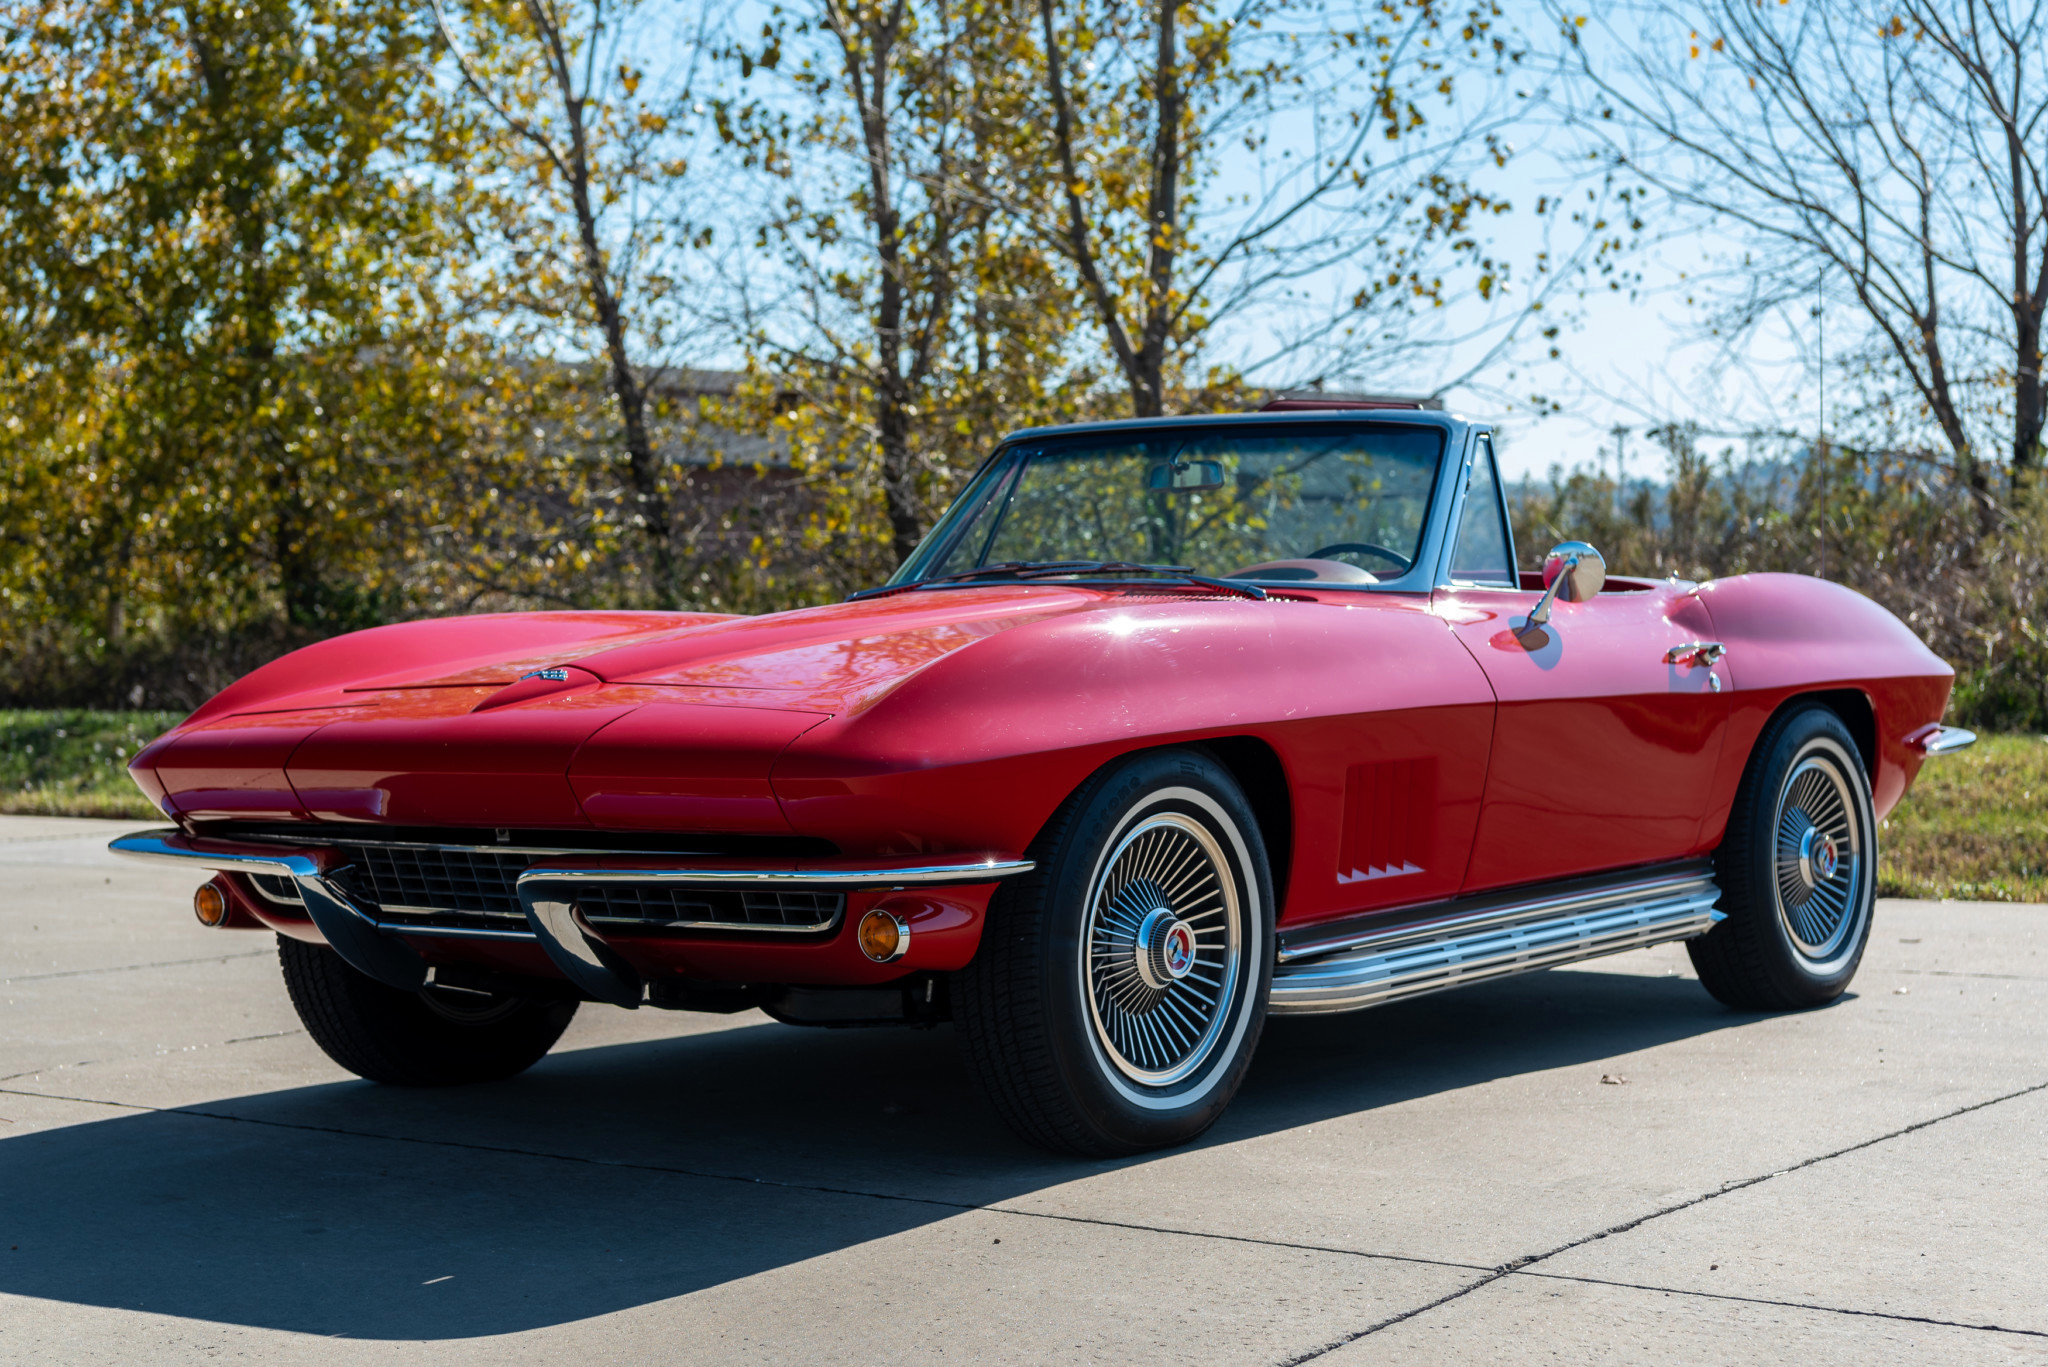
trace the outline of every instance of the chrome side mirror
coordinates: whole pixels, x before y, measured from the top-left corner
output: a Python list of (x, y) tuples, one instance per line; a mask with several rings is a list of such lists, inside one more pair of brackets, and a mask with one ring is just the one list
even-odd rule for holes
[(1529, 626), (1541, 626), (1548, 622), (1553, 601), (1584, 602), (1598, 594), (1604, 585), (1606, 574), (1605, 562), (1600, 552), (1588, 543), (1570, 541), (1557, 544), (1545, 558), (1542, 573), (1546, 590), (1529, 617)]

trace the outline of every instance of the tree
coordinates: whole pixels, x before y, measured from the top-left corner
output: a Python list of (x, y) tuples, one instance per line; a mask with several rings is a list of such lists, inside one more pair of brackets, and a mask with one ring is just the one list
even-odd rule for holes
[(738, 322), (761, 369), (761, 394), (813, 473), (843, 489), (839, 523), (859, 524), (859, 507), (873, 496), (886, 523), (887, 569), (908, 556), (994, 429), (1061, 411), (1070, 390), (1064, 284), (1056, 261), (973, 187), (973, 169), (1027, 156), (1029, 81), (1019, 37), (1023, 12), (1013, 0), (824, 0), (793, 18), (770, 22), (757, 45), (733, 53), (745, 77), (778, 86), (723, 106), (720, 126), (745, 167), (780, 186), (783, 197), (760, 221), (758, 242), (780, 263), (779, 297), (743, 288)]
[(523, 549), (472, 535), (499, 492), (534, 472), (518, 434), (532, 429), (532, 404), (501, 357), (495, 283), (473, 268), (479, 240), (507, 206), (461, 175), (477, 131), (436, 95), (430, 27), (409, 3), (267, 0), (182, 4), (10, 0), (0, 12), (0, 120), (12, 133), (0, 156), (0, 618), (17, 649), (0, 666), (0, 692), (88, 690), (95, 703), (125, 697), (131, 667), (187, 699), (286, 646), (446, 600), (450, 567), (480, 553), (515, 561)]
[[(1323, 350), (1322, 361), (1376, 311), (1408, 302), (1441, 303), (1443, 256), (1468, 262), (1476, 290), (1490, 298), (1506, 268), (1487, 255), (1473, 230), (1479, 218), (1508, 207), (1474, 186), (1473, 175), (1509, 154), (1485, 100), (1459, 102), (1461, 68), (1501, 73), (1515, 59), (1491, 2), (1460, 7), (1429, 0), (1384, 0), (1348, 23), (1307, 0), (1156, 0), (1137, 6), (1113, 0), (1036, 0), (1044, 162), (1029, 186), (981, 183), (1070, 261), (1139, 417), (1161, 414), (1178, 376), (1219, 324), (1308, 280), (1334, 281), (1341, 303), (1303, 345)], [(1234, 146), (1260, 187), (1237, 198), (1216, 194), (1219, 173)]]
[[(1906, 0), (1898, 4), (1760, 6), (1742, 0), (1606, 8), (1595, 22), (1559, 12), (1583, 86), (1577, 116), (1610, 161), (1640, 176), (1680, 210), (1736, 228), (1745, 244), (1743, 257), (1701, 281), (1722, 327), (1744, 334), (1789, 305), (1803, 313), (1817, 291), (1860, 316), (1868, 331), (1849, 364), (1869, 363), (1903, 385), (1908, 428), (1929, 429), (1954, 475), (1973, 494), (1981, 531), (1995, 526), (2003, 493), (1993, 476), (2002, 462), (2021, 493), (2041, 466), (2043, 429), (2042, 325), (2048, 294), (2048, 8), (2023, 0)], [(1901, 407), (1884, 394), (1876, 416)]]
[(356, 613), (369, 510), (392, 489), (385, 442), (417, 435), (401, 411), (429, 421), (446, 356), (439, 346), (444, 221), (410, 178), (455, 131), (437, 123), (420, 81), (426, 35), (403, 5), (43, 3), (12, 5), (1, 98), (11, 137), (0, 176), (0, 291), (11, 341), (6, 400), (15, 515), (42, 522), (30, 603), (83, 612), (93, 598), (104, 637), (118, 644), (137, 602), (166, 601), (166, 580), (198, 576), (216, 581), (204, 610), (230, 616), (273, 589), (288, 620), (309, 625)]
[[(635, 60), (635, 4), (594, 0), (481, 0), (462, 9), (433, 0), (438, 28), (465, 86), (532, 154), (513, 167), (567, 231), (525, 235), (520, 256), (550, 256), (558, 278), (574, 283), (567, 315), (593, 330), (620, 426), (623, 470), (631, 490), (631, 522), (649, 553), (652, 598), (662, 608), (679, 603), (679, 572), (666, 476), (650, 434), (649, 397), (670, 339), (664, 307), (678, 287), (671, 247), (709, 242), (710, 228), (692, 227), (673, 200), (687, 173), (685, 124), (692, 103), (689, 62), (677, 83), (659, 82), (641, 93), (648, 74)], [(689, 43), (701, 47), (702, 30)]]

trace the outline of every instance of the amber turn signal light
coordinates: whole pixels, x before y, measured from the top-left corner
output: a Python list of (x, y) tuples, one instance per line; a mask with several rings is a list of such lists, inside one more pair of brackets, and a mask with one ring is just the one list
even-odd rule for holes
[(874, 962), (885, 963), (900, 959), (907, 951), (910, 939), (910, 928), (890, 912), (878, 908), (867, 912), (858, 924), (858, 939), (863, 953)]
[(201, 924), (210, 928), (218, 928), (226, 923), (229, 913), (229, 905), (223, 890), (215, 883), (209, 880), (195, 891), (193, 904), (195, 915)]

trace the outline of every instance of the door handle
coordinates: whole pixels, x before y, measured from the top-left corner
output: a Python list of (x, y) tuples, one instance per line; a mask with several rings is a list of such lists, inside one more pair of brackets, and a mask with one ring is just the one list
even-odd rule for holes
[(1729, 653), (1724, 643), (1713, 641), (1692, 641), (1673, 646), (1664, 653), (1663, 662), (1668, 665), (1704, 665), (1710, 668)]

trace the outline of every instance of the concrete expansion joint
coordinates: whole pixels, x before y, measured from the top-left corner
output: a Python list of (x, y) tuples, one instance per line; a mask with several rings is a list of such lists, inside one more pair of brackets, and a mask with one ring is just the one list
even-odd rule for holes
[(1497, 1266), (1486, 1275), (1429, 1302), (1390, 1317), (1280, 1363), (1276, 1367), (1300, 1367), (1344, 1347), (1467, 1296), (1505, 1278), (1517, 1275), (1651, 1291), (1703, 1299), (1739, 1301), (1824, 1312), (2048, 1339), (2048, 1331), (2009, 1328), (1986, 1324), (1971, 1324), (1896, 1313), (1744, 1297), (1672, 1287), (1646, 1286), (1530, 1270), (1534, 1265), (1618, 1233), (1624, 1233), (1668, 1215), (1678, 1213), (1727, 1195), (1868, 1149), (1969, 1114), (2047, 1090), (2046, 1080), (1960, 1107), (1812, 1157), (1769, 1173), (1724, 1182), (1720, 1188), (1567, 1242), (1552, 1249)]
[(115, 965), (0, 978), (0, 985), (5, 985), (173, 967), (226, 962), (238, 959), (274, 956), (275, 949), (266, 948), (253, 951), (209, 955), (193, 958), (137, 964)]
[(2048, 1339), (2048, 1330), (2032, 1329), (1961, 1321), (1901, 1313), (1699, 1290), (1650, 1284), (1633, 1283), (1603, 1278), (1551, 1272), (1538, 1271), (1526, 1274), (1538, 1279), (1652, 1292), (1700, 1299), (1804, 1310), (1808, 1311)]
[[(160, 1048), (150, 1054), (119, 1056), (110, 1058), (78, 1060), (72, 1062), (44, 1065), (0, 1077), (0, 1084), (27, 1078), (39, 1078), (44, 1075), (164, 1056), (170, 1050)], [(306, 1033), (302, 1028), (233, 1038), (225, 1040), (183, 1046), (175, 1052), (192, 1053), (244, 1043), (291, 1037)], [(119, 1105), (119, 1103), (87, 1102), (91, 1104)], [(20, 1093), (26, 1095), (47, 1095), (42, 1093)], [(66, 1097), (52, 1097), (61, 1100), (73, 1100)]]

